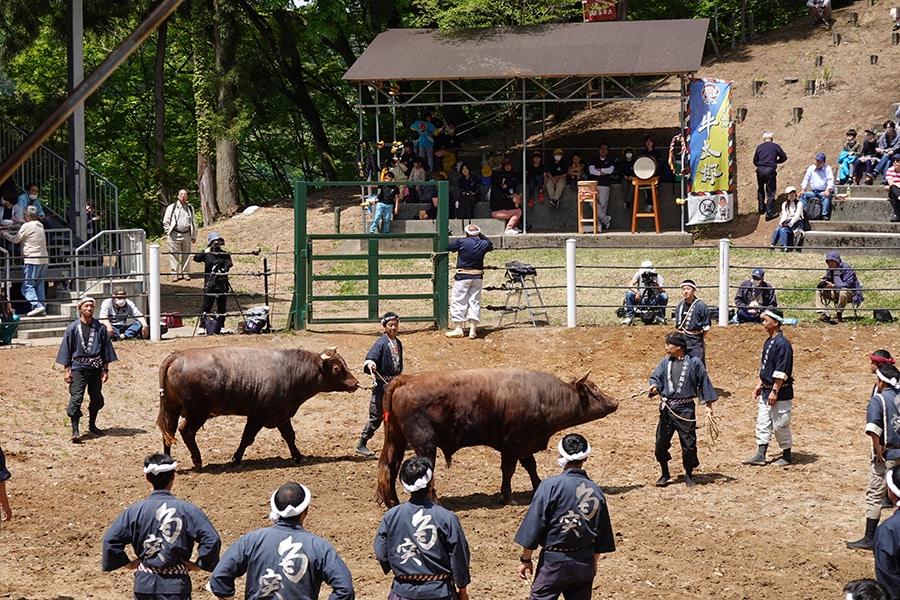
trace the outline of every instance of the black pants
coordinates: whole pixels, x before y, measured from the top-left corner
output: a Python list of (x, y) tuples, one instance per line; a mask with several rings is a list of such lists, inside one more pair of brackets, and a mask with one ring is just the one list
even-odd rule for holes
[(81, 408), (83, 401), (85, 390), (87, 390), (90, 399), (89, 410), (90, 415), (96, 415), (104, 405), (104, 399), (102, 393), (101, 369), (91, 368), (87, 369), (71, 369), (72, 380), (69, 386), (70, 399), (67, 409), (67, 416), (73, 419), (80, 419), (82, 412)]
[(888, 191), (888, 198), (891, 204), (894, 216), (895, 217), (900, 216), (900, 186), (892, 185)]
[(682, 451), (682, 462), (686, 472), (692, 472), (699, 464), (696, 445), (696, 435), (695, 406), (693, 401), (689, 404), (672, 407), (663, 407), (660, 412), (656, 435), (655, 458), (662, 465), (666, 464), (672, 459), (669, 451), (674, 433), (678, 433)]
[(758, 212), (771, 216), (775, 214), (775, 209), (774, 202), (777, 185), (776, 176), (776, 169), (771, 167), (757, 167), (757, 182), (758, 188), (757, 192), (758, 198)]
[(375, 432), (381, 425), (383, 421), (383, 407), (384, 385), (378, 385), (375, 389), (370, 399), (369, 410), (369, 418), (364, 427), (361, 436), (366, 441), (372, 438)]

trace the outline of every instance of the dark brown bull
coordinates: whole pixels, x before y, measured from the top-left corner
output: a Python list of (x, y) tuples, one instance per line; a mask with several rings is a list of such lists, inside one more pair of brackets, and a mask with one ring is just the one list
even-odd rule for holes
[(344, 391), (351, 392), (357, 389), (359, 384), (335, 348), (316, 353), (300, 349), (275, 350), (244, 347), (216, 347), (184, 350), (172, 353), (160, 364), (160, 405), (157, 423), (163, 435), (163, 449), (167, 454), (174, 443), (179, 417), (184, 417), (180, 430), (195, 468), (202, 468), (201, 454), (196, 443), (196, 433), (210, 417), (225, 415), (242, 415), (248, 418), (239, 445), (232, 459), (235, 464), (240, 463), (244, 452), (262, 428), (278, 428), (295, 460), (303, 458), (296, 445), (291, 419), (305, 401), (320, 392)]
[(396, 377), (387, 388), (384, 398), (384, 445), (380, 456), (377, 495), (378, 501), (392, 507), (400, 502), (394, 486), (407, 444), (419, 455), (435, 460), (436, 450), (440, 448), (449, 466), (453, 454), (462, 447), (485, 445), (500, 451), (502, 476), (501, 493), (504, 502), (510, 502), (511, 480), (517, 461), (527, 470), (534, 489), (540, 482), (533, 453), (546, 448), (551, 436), (558, 431), (605, 416), (617, 410), (618, 400), (604, 394), (584, 376), (568, 384), (547, 373), (514, 368), (484, 368), (471, 370), (424, 372)]

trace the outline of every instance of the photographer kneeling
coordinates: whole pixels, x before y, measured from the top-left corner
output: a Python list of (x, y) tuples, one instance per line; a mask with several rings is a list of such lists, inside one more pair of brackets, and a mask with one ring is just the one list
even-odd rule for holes
[(625, 299), (625, 314), (621, 324), (631, 325), (635, 316), (636, 308), (658, 307), (655, 317), (665, 319), (665, 308), (668, 303), (668, 297), (665, 291), (663, 278), (653, 270), (653, 262), (646, 260), (641, 263), (640, 268), (634, 275), (629, 284)]
[[(224, 326), (227, 295), (230, 287), (227, 272), (234, 266), (230, 254), (223, 248), (225, 240), (216, 232), (210, 232), (208, 236), (208, 246), (203, 251), (194, 255), (193, 261), (204, 263), (205, 278), (204, 285), (204, 296), (200, 311), (201, 324), (208, 335), (219, 334)], [(209, 314), (215, 301), (216, 307), (215, 316)]]

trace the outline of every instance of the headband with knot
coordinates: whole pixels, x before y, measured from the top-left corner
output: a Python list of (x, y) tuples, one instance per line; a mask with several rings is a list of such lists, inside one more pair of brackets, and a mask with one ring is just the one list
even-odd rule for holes
[(884, 357), (873, 354), (868, 354), (871, 361), (877, 364), (895, 364), (895, 359), (891, 357)]
[(143, 473), (146, 474), (159, 475), (159, 474), (176, 470), (178, 463), (173, 461), (172, 463), (166, 463), (162, 464), (152, 463), (149, 464), (143, 468)]
[(563, 469), (570, 462), (575, 462), (582, 461), (587, 458), (591, 451), (589, 442), (585, 451), (568, 455), (563, 446), (563, 440), (561, 439), (558, 444), (558, 450), (560, 457), (557, 461), (557, 463)]
[(300, 515), (307, 509), (310, 503), (311, 497), (309, 489), (302, 484), (298, 484), (304, 492), (304, 498), (299, 505), (295, 506), (288, 505), (284, 509), (280, 510), (276, 507), (275, 498), (278, 490), (274, 491), (270, 499), (270, 505), (271, 511), (269, 517), (271, 521), (276, 522), (282, 519), (289, 519)]
[(429, 468), (424, 475), (411, 484), (408, 484), (401, 479), (402, 486), (407, 493), (411, 494), (426, 488), (433, 476), (433, 471)]

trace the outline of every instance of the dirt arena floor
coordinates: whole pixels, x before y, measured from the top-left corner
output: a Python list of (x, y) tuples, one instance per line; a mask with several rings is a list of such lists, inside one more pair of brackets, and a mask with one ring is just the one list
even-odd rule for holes
[[(607, 493), (618, 551), (601, 559), (594, 598), (838, 599), (845, 581), (873, 575), (872, 553), (846, 550), (844, 541), (860, 537), (864, 527), (863, 498), (870, 446), (863, 431), (865, 406), (873, 382), (866, 353), (883, 346), (897, 353), (898, 326), (862, 328), (848, 322), (838, 326), (807, 326), (787, 328), (795, 349), (794, 464), (787, 468), (743, 466), (739, 461), (753, 454), (756, 405), (751, 396), (765, 334), (760, 326), (735, 326), (711, 331), (708, 353), (711, 377), (721, 396), (715, 406), (722, 432), (713, 449), (701, 432), (698, 486), (689, 490), (683, 485), (679, 449), (672, 465), (676, 482), (661, 490), (653, 486), (659, 471), (652, 455), (657, 403), (631, 394), (647, 387), (647, 376), (663, 354), (664, 327), (525, 328), (488, 329), (479, 340), (447, 340), (442, 332), (401, 330), (407, 371), (523, 365), (572, 379), (589, 370), (601, 389), (622, 399), (618, 412), (573, 430), (586, 435), (595, 449), (585, 468)], [(0, 437), (13, 477), (7, 485), (15, 517), (0, 532), (0, 598), (54, 599), (71, 598), (123, 599), (131, 596), (132, 572), (100, 572), (100, 544), (103, 533), (122, 508), (144, 497), (150, 489), (141, 472), (143, 456), (162, 449), (156, 425), (158, 364), (171, 350), (215, 344), (338, 349), (357, 374), (379, 328), (377, 324), (358, 332), (322, 332), (121, 343), (105, 392), (107, 404), (98, 421), (108, 434), (76, 446), (69, 441), (65, 411), (67, 394), (53, 346), (1, 352), (3, 389)], [(294, 420), (303, 461), (294, 464), (276, 430), (263, 430), (238, 469), (228, 465), (244, 424), (242, 417), (213, 418), (197, 437), (207, 468), (194, 472), (181, 442), (172, 451), (181, 464), (173, 491), (205, 509), (227, 546), (245, 532), (266, 525), (270, 491), (289, 479), (307, 484), (314, 494), (307, 527), (332, 541), (352, 571), (358, 599), (385, 599), (391, 584), (373, 557), (372, 539), (384, 511), (373, 501), (377, 461), (358, 456), (352, 450), (366, 415), (368, 393), (318, 395), (303, 405)], [(499, 454), (485, 447), (458, 452), (449, 471), (439, 456), (437, 487), (445, 506), (459, 514), (472, 551), (471, 599), (527, 598), (528, 585), (516, 578), (519, 550), (512, 540), (529, 500), (528, 478), (520, 468), (513, 480), (515, 505), (504, 506), (499, 497)], [(542, 477), (557, 473), (555, 450), (536, 456)], [(205, 597), (206, 573), (194, 574), (195, 598)], [(381, 444), (380, 431), (371, 445)]]

